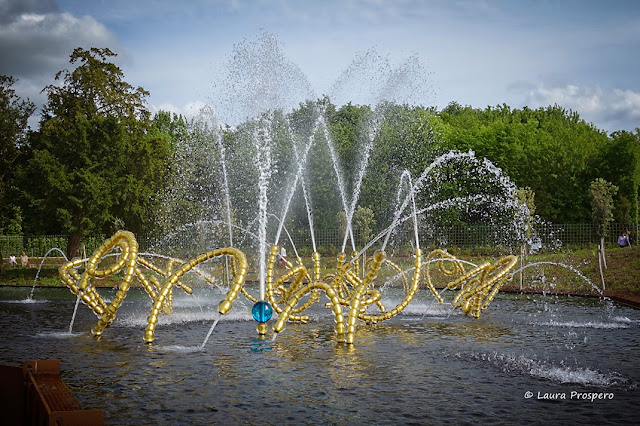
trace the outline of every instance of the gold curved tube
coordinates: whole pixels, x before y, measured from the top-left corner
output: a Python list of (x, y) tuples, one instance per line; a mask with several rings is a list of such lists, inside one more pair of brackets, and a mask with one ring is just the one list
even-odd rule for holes
[[(433, 250), (423, 261), (420, 249), (415, 251), (414, 272), (410, 284), (402, 268), (387, 259), (384, 252), (378, 251), (365, 263), (366, 275), (361, 278), (358, 270), (361, 260), (355, 256), (350, 262), (345, 262), (346, 255), (342, 252), (337, 256), (335, 272), (330, 272), (321, 277), (321, 261), (319, 253), (314, 252), (312, 258), (313, 266), (311, 275), (298, 257), (296, 267), (285, 261), (286, 272), (275, 279), (277, 246), (272, 246), (266, 272), (267, 298), (279, 317), (274, 328), (275, 332), (281, 331), (286, 321), (307, 321), (310, 317), (301, 314), (318, 300), (321, 290), (331, 300), (325, 305), (334, 311), (338, 341), (353, 344), (355, 337), (355, 326), (358, 319), (371, 323), (387, 320), (403, 311), (416, 295), (423, 272), (428, 289), (443, 303), (431, 280), (429, 266), (434, 260), (445, 276), (461, 275), (447, 284), (448, 290), (460, 289), (451, 303), (454, 308), (459, 308), (467, 315), (479, 317), (481, 311), (487, 308), (517, 263), (517, 256), (506, 256), (492, 264), (486, 263), (466, 272), (458, 259), (443, 250)], [(178, 259), (168, 259), (165, 270), (138, 256), (138, 244), (131, 232), (119, 231), (101, 245), (86, 263), (86, 267), (81, 275), (78, 270), (85, 262), (75, 259), (59, 267), (59, 278), (100, 318), (91, 331), (97, 336), (114, 321), (116, 314), (134, 278), (138, 279), (153, 302), (143, 340), (150, 344), (153, 340), (158, 317), (161, 311), (166, 314), (171, 312), (174, 286), (178, 286), (188, 293), (193, 292), (179, 280), (192, 269), (211, 283), (213, 279), (195, 267), (213, 257), (230, 256), (234, 280), (224, 299), (218, 305), (218, 311), (222, 316), (229, 312), (238, 293), (244, 294), (249, 300), (256, 301), (243, 287), (249, 265), (243, 252), (232, 247), (213, 250), (186, 262)], [(398, 272), (402, 278), (404, 297), (393, 309), (387, 310), (381, 302), (381, 292), (375, 289), (375, 278), (384, 264)], [(123, 270), (123, 277), (110, 304), (106, 304), (91, 281), (109, 276)], [(99, 269), (101, 260), (113, 249), (120, 249), (117, 260), (109, 266)], [(368, 307), (375, 304), (380, 310), (380, 314), (367, 314)], [(346, 325), (342, 314), (344, 305), (349, 310)], [(140, 267), (144, 267), (156, 274), (147, 276)], [(259, 329), (266, 333), (266, 323), (260, 323)], [(300, 305), (300, 299), (309, 294), (308, 300)], [(162, 286), (157, 276), (166, 278)], [(180, 266), (174, 271), (175, 264)]]
[[(92, 329), (92, 333), (97, 336), (101, 335), (104, 329), (114, 321), (116, 313), (127, 293), (134, 275), (138, 250), (138, 245), (133, 234), (127, 231), (118, 231), (112, 238), (107, 240), (92, 256), (88, 263), (86, 271), (82, 276), (87, 278), (81, 284), (88, 285), (88, 277), (103, 277), (117, 272), (124, 267), (125, 270), (122, 282), (118, 285), (118, 289), (114, 297), (98, 320), (96, 324)], [(120, 260), (113, 267), (103, 270), (96, 269), (96, 265), (103, 256), (115, 246), (119, 246), (123, 252)]]
[(390, 266), (392, 269), (396, 270), (401, 277), (402, 278), (403, 286), (405, 293), (409, 291), (409, 285), (404, 272), (399, 266), (392, 262), (388, 259), (385, 259), (385, 264)]
[[(428, 288), (440, 303), (444, 302), (438, 291), (435, 288), (431, 280), (431, 277), (429, 273), (429, 268), (432, 260), (439, 256), (438, 265), (439, 270), (444, 274), (448, 276), (452, 276), (458, 274), (464, 274), (464, 267), (455, 257), (444, 250), (436, 249), (429, 254), (425, 260), (426, 265), (425, 270), (425, 277)], [(451, 261), (452, 265), (451, 269), (447, 269), (445, 265), (445, 260)]]
[(344, 341), (344, 321), (342, 313), (342, 307), (339, 301), (337, 293), (329, 284), (322, 282), (314, 282), (304, 286), (292, 295), (279, 317), (274, 326), (274, 332), (279, 333), (284, 329), (286, 321), (290, 319), (291, 313), (298, 301), (305, 295), (316, 290), (323, 290), (329, 299), (334, 315), (336, 325), (335, 328), (337, 339), (340, 343)]
[(393, 317), (406, 308), (406, 307), (412, 300), (419, 287), (422, 265), (422, 253), (421, 249), (416, 249), (414, 253), (415, 260), (414, 261), (414, 271), (411, 288), (405, 294), (405, 296), (401, 302), (392, 309), (377, 315), (360, 315), (359, 318), (367, 322), (377, 322), (387, 320)]
[(192, 269), (197, 265), (212, 258), (226, 255), (234, 257), (237, 264), (237, 273), (234, 277), (234, 281), (224, 300), (219, 303), (218, 310), (221, 315), (226, 314), (232, 307), (232, 303), (235, 299), (241, 287), (244, 283), (248, 267), (244, 253), (237, 249), (233, 248), (220, 248), (201, 255), (194, 259), (184, 264), (169, 277), (167, 279), (154, 302), (147, 321), (147, 325), (144, 337), (145, 343), (152, 343), (154, 339), (154, 333), (159, 313), (162, 308), (164, 300), (170, 295), (171, 290), (181, 277)]
[(355, 335), (355, 324), (361, 302), (361, 296), (375, 277), (381, 265), (385, 258), (385, 253), (381, 251), (377, 251), (374, 255), (374, 259), (366, 276), (360, 285), (355, 290), (351, 301), (346, 330), (346, 337), (345, 342), (348, 344), (353, 344)]
[(517, 256), (510, 255), (498, 260), (495, 264), (486, 263), (482, 264), (455, 281), (449, 283), (448, 287), (452, 289), (461, 284), (461, 289), (452, 302), (452, 306), (456, 307), (460, 307), (465, 314), (470, 314), (477, 318), (479, 317), (481, 311), (487, 308), (497, 293), (500, 287), (507, 279), (510, 271), (514, 268), (517, 263)]

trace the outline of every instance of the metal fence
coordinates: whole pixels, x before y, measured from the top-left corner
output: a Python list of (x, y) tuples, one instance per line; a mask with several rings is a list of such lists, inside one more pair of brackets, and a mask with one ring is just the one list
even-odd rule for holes
[[(439, 227), (420, 233), (422, 247), (453, 247), (462, 248), (489, 247), (500, 245), (515, 248), (517, 242), (512, 239), (507, 229), (490, 226), (478, 225), (474, 226), (457, 226)], [(536, 227), (535, 236), (543, 248), (556, 248), (562, 246), (591, 246), (599, 243), (594, 224), (544, 224)], [(42, 257), (55, 248), (66, 251), (68, 235), (32, 235), (6, 236), (0, 235), (0, 254), (5, 259), (14, 253), (18, 258), (23, 251), (30, 257)], [(322, 229), (315, 232), (315, 243), (320, 252), (335, 253), (341, 250), (344, 242), (344, 235), (339, 229)], [(312, 246), (312, 238), (308, 229), (290, 230), (290, 237), (298, 251), (309, 250)], [(99, 235), (86, 238), (81, 245), (88, 255), (94, 252), (107, 237)], [(160, 239), (140, 234), (137, 238), (140, 251), (153, 250)], [(605, 239), (606, 244), (615, 245), (620, 234), (628, 228), (622, 225), (612, 224)], [(400, 242), (409, 245), (412, 238), (412, 230), (403, 230), (393, 235), (394, 243)], [(175, 240), (181, 244), (177, 249), (184, 248), (194, 243), (190, 237)], [(635, 240), (640, 233), (640, 225), (636, 224), (629, 228)], [(365, 241), (358, 232), (353, 232), (359, 249)], [(289, 237), (280, 241), (289, 245)], [(345, 250), (350, 251), (351, 243), (349, 242)], [(62, 256), (59, 252), (50, 256)]]
[[(48, 252), (52, 252), (51, 256), (60, 257), (66, 250), (68, 239), (68, 235), (0, 235), (0, 252), (3, 258), (7, 258), (12, 254), (19, 258), (24, 251), (28, 257), (44, 257)], [(85, 250), (89, 254), (96, 250), (105, 239), (105, 236), (100, 235), (88, 237), (84, 240), (81, 245)]]
[[(434, 248), (443, 247), (467, 248), (504, 246), (515, 249), (521, 244), (515, 239), (511, 229), (486, 225), (475, 225), (471, 226), (458, 225), (436, 227), (425, 230), (419, 232), (421, 246)], [(532, 242), (542, 248), (553, 249), (567, 245), (584, 247), (600, 244), (594, 224), (541, 224), (536, 227), (532, 237)], [(344, 234), (337, 229), (317, 230), (315, 237), (317, 246), (325, 249), (341, 248), (344, 242)], [(605, 238), (605, 244), (616, 245), (618, 237), (623, 231), (630, 230), (635, 240), (640, 233), (640, 225), (636, 224), (630, 227), (612, 223)], [(296, 247), (309, 247), (311, 243), (311, 236), (308, 230), (304, 229), (291, 232), (291, 237)], [(395, 233), (392, 238), (397, 242), (410, 244), (414, 237), (412, 229), (405, 229)], [(353, 232), (360, 248), (364, 241), (358, 232)], [(347, 246), (347, 252), (350, 246), (350, 241)]]
[[(422, 241), (427, 245), (443, 245), (463, 248), (502, 245), (514, 247), (518, 244), (514, 240), (513, 235), (509, 235), (510, 230), (503, 228), (498, 228), (490, 226), (452, 226), (437, 228), (431, 241)], [(563, 246), (590, 246), (600, 243), (594, 224), (543, 224), (536, 227), (532, 236), (532, 242), (542, 248), (555, 248)], [(605, 238), (605, 243), (610, 245), (617, 244), (618, 236), (624, 231), (629, 230), (635, 239), (640, 231), (638, 224), (631, 227), (614, 224), (611, 225)]]

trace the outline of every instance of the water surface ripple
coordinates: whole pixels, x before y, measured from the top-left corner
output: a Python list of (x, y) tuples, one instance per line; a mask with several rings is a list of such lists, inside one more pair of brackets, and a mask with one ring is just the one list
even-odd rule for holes
[[(144, 293), (133, 289), (118, 312), (116, 322), (97, 340), (89, 332), (96, 319), (86, 306), (80, 306), (72, 333), (67, 332), (76, 298), (65, 289), (37, 289), (33, 298), (39, 303), (16, 303), (29, 297), (29, 289), (0, 287), (0, 363), (16, 365), (27, 359), (61, 359), (63, 379), (85, 408), (103, 408), (106, 424), (363, 424), (520, 423), (611, 424), (632, 423), (638, 419), (640, 364), (637, 359), (640, 342), (640, 312), (597, 298), (515, 295), (500, 294), (478, 320), (438, 305), (428, 296), (418, 297), (403, 314), (378, 325), (358, 325), (355, 346), (336, 345), (332, 313), (319, 306), (313, 308), (309, 325), (288, 324), (275, 341), (257, 338), (249, 304), (236, 303), (230, 314), (221, 318), (204, 349), (201, 344), (216, 317), (215, 306), (222, 297), (209, 289), (197, 291), (196, 300), (185, 295), (175, 296), (175, 316), (162, 316), (153, 345), (143, 344), (144, 323), (152, 305)], [(584, 400), (595, 395), (610, 399)], [(395, 294), (389, 293), (383, 299), (393, 301)]]

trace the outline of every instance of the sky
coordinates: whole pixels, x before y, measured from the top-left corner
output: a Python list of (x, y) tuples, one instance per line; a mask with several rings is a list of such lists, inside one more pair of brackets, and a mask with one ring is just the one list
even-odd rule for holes
[[(119, 55), (113, 61), (121, 68), (128, 83), (149, 90), (148, 105), (152, 113), (162, 109), (192, 116), (203, 105), (211, 105), (224, 122), (230, 104), (220, 101), (225, 86), (228, 94), (239, 88), (228, 83), (246, 76), (246, 67), (260, 64), (268, 71), (287, 73), (286, 86), (309, 84), (311, 96), (329, 95), (333, 103), (369, 103), (388, 93), (397, 93), (398, 100), (442, 109), (452, 102), (479, 108), (506, 104), (513, 108), (537, 108), (556, 104), (574, 112), (603, 131), (634, 130), (640, 126), (640, 1), (541, 0), (184, 0), (0, 0), (0, 73), (19, 79), (14, 88), (19, 95), (41, 105), (47, 100), (41, 90), (53, 82), (57, 72), (70, 67), (69, 56), (75, 47), (107, 47)], [(274, 62), (252, 62), (241, 56), (265, 50), (265, 46), (275, 47), (281, 66)]]

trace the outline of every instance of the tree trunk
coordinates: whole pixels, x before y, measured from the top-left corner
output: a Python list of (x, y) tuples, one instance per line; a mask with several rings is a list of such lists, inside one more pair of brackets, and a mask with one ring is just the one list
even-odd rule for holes
[(81, 234), (77, 234), (73, 233), (69, 237), (67, 248), (67, 259), (71, 259), (78, 256), (78, 253), (80, 245), (81, 239)]
[(519, 274), (520, 290), (522, 290), (524, 281), (523, 274), (523, 269), (525, 259), (526, 251), (526, 244), (522, 244), (521, 246), (520, 261), (520, 270)]
[(603, 237), (601, 237), (600, 244), (600, 248), (602, 259), (604, 269), (606, 270), (607, 268), (605, 253), (605, 238)]
[(603, 266), (604, 252), (601, 245), (599, 245), (598, 248), (598, 266), (601, 282), (603, 292), (605, 289), (605, 283), (603, 273)]

